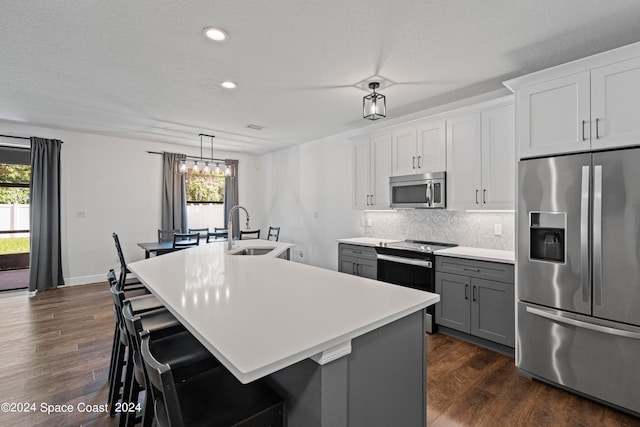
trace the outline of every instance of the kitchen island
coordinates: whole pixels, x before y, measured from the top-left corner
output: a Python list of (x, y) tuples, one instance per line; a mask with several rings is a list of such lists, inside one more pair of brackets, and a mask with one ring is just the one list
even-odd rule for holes
[[(294, 245), (263, 240), (237, 241), (237, 247), (228, 253), (226, 242), (208, 244), (129, 264), (136, 275), (195, 336), (244, 384), (264, 377), (285, 399), (289, 426), (363, 426), (388, 425), (421, 426), (426, 425), (426, 359), (423, 309), (439, 300), (437, 295), (289, 261), (277, 257)], [(272, 251), (263, 255), (233, 255), (245, 248), (273, 247)]]

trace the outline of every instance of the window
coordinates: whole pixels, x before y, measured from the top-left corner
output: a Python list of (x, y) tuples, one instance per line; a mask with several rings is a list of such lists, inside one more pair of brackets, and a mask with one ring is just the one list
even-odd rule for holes
[(10, 164), (0, 163), (0, 204), (29, 204), (30, 173), (30, 165)]
[(212, 171), (208, 172), (194, 171), (188, 168), (186, 175), (187, 215), (188, 228), (203, 228), (208, 227), (212, 232), (214, 227), (224, 228), (224, 204), (225, 176), (224, 172), (217, 172)]
[(200, 171), (194, 171), (188, 168), (186, 175), (186, 192), (188, 204), (220, 204), (224, 203), (225, 174), (222, 172), (208, 171), (210, 172)]

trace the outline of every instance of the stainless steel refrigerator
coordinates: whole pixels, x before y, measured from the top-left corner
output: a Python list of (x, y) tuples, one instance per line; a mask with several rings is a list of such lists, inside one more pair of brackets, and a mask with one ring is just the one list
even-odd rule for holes
[(547, 381), (640, 415), (640, 148), (524, 160), (519, 163), (517, 282), (518, 315), (517, 356), (516, 363), (522, 375)]

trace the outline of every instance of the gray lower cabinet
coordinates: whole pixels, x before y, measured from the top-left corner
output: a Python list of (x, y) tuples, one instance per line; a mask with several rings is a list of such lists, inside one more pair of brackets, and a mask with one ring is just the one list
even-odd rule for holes
[(371, 247), (339, 243), (339, 271), (345, 273), (369, 278), (373, 279), (377, 279), (377, 258), (375, 249)]
[(435, 289), (441, 299), (436, 306), (435, 315), (437, 324), (514, 348), (515, 337), (514, 265), (449, 257), (436, 256), (436, 278)]

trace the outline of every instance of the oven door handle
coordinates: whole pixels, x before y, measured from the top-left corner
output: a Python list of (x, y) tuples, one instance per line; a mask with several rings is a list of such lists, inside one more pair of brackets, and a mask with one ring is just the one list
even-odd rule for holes
[(380, 260), (399, 263), (406, 264), (423, 267), (428, 268), (432, 268), (432, 261), (422, 260), (410, 258), (406, 258), (386, 255), (382, 254), (378, 254), (376, 259)]

